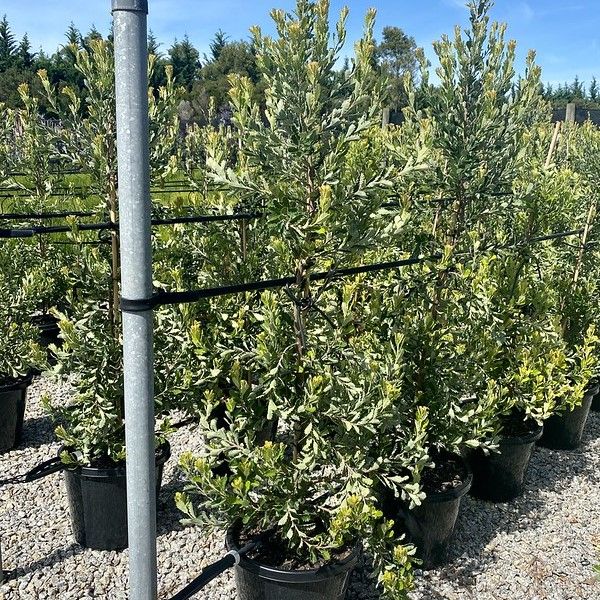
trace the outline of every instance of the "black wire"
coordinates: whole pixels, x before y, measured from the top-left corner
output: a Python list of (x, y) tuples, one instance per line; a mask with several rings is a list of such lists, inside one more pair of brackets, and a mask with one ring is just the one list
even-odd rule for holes
[(79, 224), (72, 226), (46, 226), (22, 228), (10, 229), (0, 229), (0, 238), (27, 238), (36, 235), (46, 235), (58, 233), (68, 233), (75, 230), (86, 231), (98, 231), (115, 229), (115, 224), (108, 222), (103, 223), (89, 224)]
[(81, 211), (63, 211), (61, 212), (31, 213), (6, 213), (0, 214), (0, 220), (28, 220), (26, 219), (37, 220), (50, 219), (74, 216), (77, 217), (89, 217), (94, 216), (98, 213)]
[[(280, 288), (295, 284), (297, 280), (295, 276), (257, 281), (226, 286), (179, 292), (159, 292), (150, 299), (143, 301), (130, 300), (123, 298), (120, 303), (123, 311), (136, 311), (147, 310), (160, 306), (195, 302), (199, 300), (253, 291), (261, 291)], [(421, 263), (431, 260), (438, 260), (442, 257), (440, 253), (426, 257), (414, 257), (400, 260), (314, 273), (310, 276), (311, 280), (317, 281), (327, 279), (331, 280), (353, 275), (388, 270)]]
[[(283, 278), (271, 279), (231, 285), (178, 292), (158, 292), (150, 298), (137, 300), (124, 298), (121, 299), (121, 309), (126, 312), (138, 312), (150, 310), (161, 306), (196, 302), (205, 299), (248, 292), (280, 288), (296, 284), (297, 280), (295, 276), (289, 276)], [(414, 257), (398, 260), (314, 273), (309, 277), (314, 281), (342, 278), (348, 276), (384, 271), (441, 259), (442, 255), (438, 253), (424, 257)], [(523, 243), (528, 244), (549, 240), (564, 238), (581, 234), (582, 230), (571, 230), (532, 238)]]
[(188, 216), (159, 219), (152, 219), (150, 223), (154, 226), (174, 224), (190, 223), (223, 222), (243, 220), (250, 220), (259, 218), (263, 216), (262, 213), (233, 213), (235, 214), (219, 215), (206, 215)]

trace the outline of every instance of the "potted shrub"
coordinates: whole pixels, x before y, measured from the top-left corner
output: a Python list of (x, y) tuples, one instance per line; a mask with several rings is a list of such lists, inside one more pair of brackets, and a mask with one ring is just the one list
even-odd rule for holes
[[(124, 548), (127, 544), (127, 532), (122, 345), (119, 304), (119, 281), (118, 228), (110, 230), (110, 245), (81, 245), (77, 263), (69, 271), (72, 287), (78, 291), (69, 298), (68, 314), (55, 312), (60, 320), (62, 348), (52, 348), (58, 358), (53, 375), (74, 388), (73, 401), (66, 406), (46, 397), (46, 408), (57, 420), (56, 434), (63, 443), (59, 458), (64, 468), (74, 534), (79, 544), (105, 550)], [(59, 99), (45, 72), (39, 73), (47, 102), (61, 119), (62, 159), (85, 170), (88, 174), (90, 191), (98, 201), (98, 213), (104, 213), (112, 223), (118, 223), (118, 201), (114, 88), (114, 61), (110, 41), (94, 40), (89, 49), (73, 48), (76, 67), (85, 78), (86, 107), (73, 91), (65, 87), (66, 106)], [(176, 97), (172, 80), (168, 75), (166, 87), (151, 93), (152, 138), (153, 175), (158, 176), (173, 166), (164, 159), (172, 149), (174, 137), (169, 108)], [(158, 326), (155, 335), (158, 362), (156, 385), (157, 414), (163, 418), (172, 405), (162, 403), (166, 395), (162, 383), (170, 375), (167, 348), (173, 349), (178, 339), (173, 323), (170, 328)], [(165, 436), (169, 428), (167, 419), (162, 418), (156, 440), (157, 491), (162, 477), (162, 466), (170, 455)], [(80, 239), (75, 226), (71, 237)]]
[[(570, 217), (570, 229), (580, 229), (581, 233), (579, 237), (553, 244), (543, 272), (553, 293), (551, 308), (566, 346), (573, 352), (582, 347), (591, 346), (582, 367), (587, 376), (582, 386), (587, 385), (597, 372), (598, 354), (595, 330), (598, 303), (597, 236), (597, 194), (595, 189), (593, 160), (590, 167), (586, 167), (590, 147), (598, 136), (588, 128), (573, 131), (568, 153), (568, 163), (562, 170), (575, 171), (575, 179), (579, 178), (581, 185), (573, 185), (564, 194), (564, 209)], [(599, 387), (593, 382), (587, 389), (583, 387), (576, 393), (566, 395), (554, 408), (555, 413), (545, 424), (544, 434), (539, 443), (550, 448), (563, 449), (574, 449), (579, 445), (593, 398)]]
[[(597, 237), (597, 225), (598, 185), (600, 185), (600, 164), (597, 158), (597, 152), (600, 147), (600, 135), (589, 121), (579, 126), (574, 124), (567, 132), (568, 139), (567, 148), (559, 145), (559, 154), (558, 163), (575, 172), (580, 177), (582, 189), (582, 197), (588, 199), (585, 239), (581, 240), (580, 252), (585, 252), (588, 268), (582, 267), (586, 272), (585, 277), (588, 281), (584, 284), (588, 289), (593, 286), (589, 293), (597, 293), (598, 281), (589, 281), (595, 273), (594, 265), (598, 254)], [(596, 393), (592, 402), (592, 410), (600, 411), (600, 395)], [(589, 387), (593, 390), (598, 382), (598, 376), (596, 373)], [(591, 318), (595, 325), (594, 315), (590, 314)], [(590, 312), (594, 308), (590, 306)]]
[(494, 306), (493, 318), (485, 324), (492, 343), (485, 368), (490, 392), (495, 396), (494, 435), (492, 450), (479, 448), (471, 450), (468, 455), (474, 478), (471, 494), (481, 499), (499, 502), (511, 500), (522, 492), (526, 471), (536, 442), (542, 435), (542, 424), (552, 413), (555, 406), (565, 396), (577, 395), (589, 377), (591, 340), (586, 340), (586, 345), (574, 353), (567, 348), (550, 315), (547, 304), (548, 292), (538, 278), (532, 258), (541, 249), (525, 245), (523, 257), (511, 252), (491, 258), (482, 277), (494, 283), (490, 299)]
[[(560, 328), (566, 344), (572, 353), (578, 354), (585, 349), (580, 367), (581, 374), (573, 371), (571, 378), (576, 385), (573, 392), (564, 396), (554, 407), (553, 414), (545, 423), (544, 434), (538, 444), (555, 449), (575, 449), (580, 445), (584, 429), (594, 396), (598, 391), (598, 383), (592, 383), (597, 372), (598, 358), (595, 348), (598, 342), (594, 332), (596, 328), (591, 324), (595, 318), (597, 302), (596, 295), (595, 274), (591, 272), (589, 278), (582, 277), (579, 281), (570, 280), (555, 266), (554, 273), (556, 277), (551, 279), (554, 290), (558, 292), (556, 307), (561, 317)], [(555, 265), (564, 264), (565, 254), (570, 254), (570, 248), (566, 251), (558, 252), (553, 261)]]
[[(370, 168), (351, 157), (380, 120), (380, 83), (372, 69), (374, 13), (368, 12), (366, 31), (350, 68), (337, 73), (336, 59), (344, 44), (346, 11), (342, 13), (331, 45), (328, 1), (298, 0), (294, 14), (272, 11), (279, 37), (275, 40), (253, 30), (257, 61), (265, 82), (266, 106), (262, 116), (247, 79), (232, 77), (231, 99), (239, 141), (238, 163), (233, 166), (209, 153), (210, 178), (225, 194), (234, 195), (249, 209), (262, 208), (266, 217), (259, 223), (263, 244), (248, 250), (258, 257), (256, 273), (263, 276), (294, 275), (295, 283), (280, 291), (270, 291), (244, 298), (246, 319), (258, 334), (231, 341), (222, 336), (214, 354), (229, 354), (224, 418), (228, 427), (221, 427), (208, 409), (199, 424), (208, 444), (200, 457), (184, 456), (181, 464), (191, 483), (176, 501), (192, 523), (226, 529), (229, 549), (239, 548), (250, 537), (276, 529), (255, 554), (242, 559), (236, 569), (239, 597), (250, 600), (278, 595), (288, 598), (343, 598), (361, 546), (372, 554), (376, 577), (388, 596), (402, 598), (409, 583), (410, 549), (395, 541), (390, 525), (375, 505), (375, 476), (382, 463), (412, 464), (414, 456), (373, 459), (371, 447), (391, 418), (397, 386), (374, 344), (366, 344), (349, 308), (358, 300), (353, 285), (332, 284), (336, 268), (360, 263), (378, 231), (370, 225), (391, 184), (385, 160)], [(263, 409), (268, 420), (278, 425), (271, 440), (261, 439)], [(395, 478), (395, 485), (410, 487), (411, 476)], [(318, 270), (332, 273), (324, 281), (312, 279)], [(206, 400), (217, 400), (209, 389)], [(412, 446), (420, 457), (417, 440)]]
[(471, 451), (470, 460), (474, 473), (474, 484), (470, 492), (483, 500), (506, 501), (521, 493), (526, 470), (535, 442), (541, 435), (543, 421), (550, 417), (565, 397), (576, 397), (581, 394), (593, 366), (589, 354), (594, 345), (592, 338), (581, 338), (581, 346), (573, 347), (566, 344), (554, 314), (555, 294), (554, 283), (544, 274), (556, 258), (556, 249), (572, 240), (555, 239), (536, 241), (539, 237), (573, 229), (579, 210), (580, 178), (570, 170), (545, 166), (549, 124), (531, 128), (527, 141), (527, 156), (514, 183), (513, 210), (504, 216), (498, 224), (498, 229), (505, 232), (507, 243), (489, 263), (485, 277), (491, 280), (495, 319), (488, 324), (490, 338), (495, 341), (486, 369), (491, 383), (496, 389), (499, 421), (492, 452)]
[(2, 348), (0, 352), (0, 452), (4, 452), (18, 445), (21, 437), (25, 412), (27, 389), (32, 380), (32, 370), (37, 369), (45, 363), (45, 356), (38, 343), (38, 333), (35, 327), (30, 323), (28, 311), (31, 305), (20, 281), (11, 280), (11, 257), (5, 253), (6, 248), (1, 248), (2, 274), (0, 281), (1, 306)]
[[(84, 546), (99, 549), (119, 549), (127, 546), (126, 492), (125, 485), (125, 449), (122, 352), (122, 341), (119, 334), (110, 334), (110, 317), (107, 311), (88, 305), (87, 311), (82, 308), (82, 316), (75, 322), (59, 312), (62, 346), (53, 348), (58, 360), (53, 370), (53, 375), (74, 390), (72, 401), (66, 404), (53, 402), (49, 396), (44, 399), (45, 408), (57, 422), (55, 433), (63, 445), (58, 454), (63, 465), (73, 531), (76, 541)], [(170, 453), (166, 435), (168, 431), (168, 420), (163, 420), (156, 437), (157, 455), (157, 495), (162, 477), (162, 468)], [(158, 405), (157, 413), (164, 416), (166, 409)], [(157, 335), (158, 346), (162, 339)], [(159, 377), (158, 394), (161, 390)]]
[(439, 254), (442, 258), (403, 271), (390, 282), (398, 297), (389, 297), (381, 338), (388, 339), (390, 330), (404, 339), (404, 388), (401, 400), (410, 419), (420, 410), (427, 410), (426, 446), (432, 459), (420, 476), (425, 499), (412, 504), (404, 498), (387, 497), (388, 514), (398, 517), (428, 568), (444, 561), (461, 500), (471, 485), (471, 471), (461, 456), (467, 448), (489, 445), (489, 437), (495, 431), (498, 408), (492, 386), (488, 382), (484, 369), (494, 345), (487, 328), (494, 320), (491, 282), (481, 276), (490, 256), (506, 241), (497, 229), (498, 219), (511, 212), (511, 201), (495, 194), (509, 190), (524, 155), (522, 145), (533, 110), (539, 103), (539, 73), (530, 54), (527, 74), (514, 93), (514, 42), (505, 42), (505, 26), (489, 22), (490, 0), (469, 2), (470, 26), (464, 33), (457, 27), (454, 41), (445, 36), (433, 45), (441, 66), (436, 70), (441, 83), (436, 89), (429, 85), (425, 64), (422, 79), (426, 102), (421, 112), (415, 109), (415, 93), (408, 81), (411, 103), (405, 112), (409, 125), (426, 127), (434, 161), (422, 188), (433, 190), (439, 200), (419, 203), (421, 230), (416, 240), (418, 252), (425, 255)]

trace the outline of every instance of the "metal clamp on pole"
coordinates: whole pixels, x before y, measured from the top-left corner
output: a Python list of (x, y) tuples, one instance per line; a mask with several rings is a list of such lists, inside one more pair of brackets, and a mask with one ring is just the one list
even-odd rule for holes
[(160, 303), (160, 299), (158, 294), (155, 294), (149, 298), (133, 300), (133, 299), (121, 298), (120, 302), (121, 312), (136, 313), (154, 310)]
[(148, 15), (148, 0), (112, 0), (112, 12), (120, 11), (137, 12), (143, 13), (144, 15)]
[[(149, 3), (145, 0), (112, 0), (114, 43), (120, 233), (121, 291), (124, 298), (151, 298), (153, 293), (152, 278), (151, 215), (149, 153), (147, 13)], [(153, 315), (150, 305), (136, 311), (122, 311), (123, 333), (127, 503), (129, 550), (129, 600), (157, 600), (156, 501), (153, 363)]]

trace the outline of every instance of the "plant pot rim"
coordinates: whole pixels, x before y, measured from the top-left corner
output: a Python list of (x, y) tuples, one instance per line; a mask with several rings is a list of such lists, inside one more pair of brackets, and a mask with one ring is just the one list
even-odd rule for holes
[(39, 312), (34, 314), (30, 316), (31, 322), (35, 325), (37, 325), (51, 322), (58, 325), (60, 319), (50, 312)]
[(502, 446), (511, 446), (524, 445), (535, 442), (540, 439), (543, 433), (543, 425), (538, 425), (535, 429), (525, 434), (517, 435), (509, 436), (511, 435), (501, 435), (499, 445)]
[[(96, 467), (79, 465), (71, 467), (66, 467), (65, 470), (89, 479), (110, 479), (116, 477), (125, 475), (126, 471), (126, 463), (124, 462), (113, 467)], [(165, 440), (161, 445), (156, 448), (156, 465), (164, 464), (171, 456), (171, 449), (169, 441)], [(58, 451), (59, 458), (63, 451), (68, 450), (65, 446), (61, 446)]]
[(600, 382), (598, 381), (591, 381), (586, 389), (584, 393), (584, 396), (595, 396), (600, 390)]
[(441, 492), (433, 492), (427, 493), (423, 503), (424, 504), (440, 503), (458, 499), (467, 494), (471, 487), (473, 480), (473, 473), (467, 461), (459, 454), (451, 452), (449, 454), (458, 459), (467, 475), (461, 483), (454, 488)]
[[(298, 584), (311, 583), (327, 580), (340, 574), (351, 570), (356, 564), (362, 550), (362, 544), (358, 543), (348, 556), (341, 560), (315, 569), (297, 570), (287, 570), (262, 564), (245, 556), (240, 557), (239, 566), (244, 569), (257, 575), (264, 579), (280, 583), (294, 583)], [(228, 550), (239, 550), (239, 545), (235, 538), (240, 525), (236, 523), (228, 528), (226, 534), (226, 546)]]
[(6, 392), (26, 389), (32, 383), (33, 375), (30, 371), (28, 374), (13, 380), (7, 383), (0, 379), (0, 393)]

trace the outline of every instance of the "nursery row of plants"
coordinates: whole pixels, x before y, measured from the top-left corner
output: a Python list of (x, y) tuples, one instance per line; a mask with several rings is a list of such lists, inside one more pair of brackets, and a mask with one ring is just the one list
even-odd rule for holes
[[(267, 94), (264, 107), (257, 105), (249, 79), (230, 76), (233, 128), (192, 127), (182, 139), (177, 122), (178, 89), (169, 72), (166, 87), (150, 91), (152, 182), (186, 181), (194, 194), (165, 193), (153, 208), (158, 215), (250, 213), (258, 217), (241, 221), (172, 224), (153, 228), (155, 291), (178, 292), (271, 280), (271, 284), (157, 308), (154, 316), (157, 487), (169, 452), (168, 437), (181, 419), (192, 419), (206, 440), (201, 454), (179, 457), (188, 485), (175, 498), (188, 523), (225, 529), (230, 550), (261, 540), (236, 569), (242, 599), (265, 598), (280, 585), (291, 585), (289, 598), (342, 598), (360, 552), (367, 552), (374, 577), (386, 598), (403, 599), (412, 582), (412, 566), (432, 567), (443, 561), (462, 495), (469, 491), (481, 498), (503, 502), (521, 493), (528, 461), (536, 441), (553, 448), (577, 447), (595, 393), (600, 348), (594, 326), (598, 313), (599, 260), (597, 206), (600, 181), (600, 133), (591, 124), (552, 130), (533, 52), (522, 77), (515, 77), (515, 43), (506, 39), (506, 26), (489, 21), (490, 0), (470, 2), (470, 28), (435, 42), (437, 87), (431, 86), (425, 60), (418, 81), (405, 80), (410, 100), (402, 127), (381, 128), (381, 109), (386, 103), (387, 83), (373, 67), (375, 12), (367, 12), (364, 33), (347, 70), (337, 70), (346, 40), (346, 10), (330, 29), (328, 0), (298, 0), (294, 14), (272, 11), (277, 37), (251, 30)], [(125, 450), (117, 226), (99, 233), (79, 230), (79, 222), (119, 222), (112, 47), (100, 40), (77, 54), (77, 66), (86, 80), (86, 97), (52, 87), (40, 71), (44, 97), (62, 124), (49, 130), (39, 116), (39, 101), (25, 85), (20, 88), (23, 105), (0, 123), (0, 185), (16, 192), (2, 207), (27, 214), (83, 209), (98, 217), (43, 220), (70, 226), (67, 232), (0, 241), (0, 306), (3, 343), (0, 352), (0, 446), (5, 452), (17, 445), (31, 373), (42, 371), (73, 388), (72, 402), (44, 398), (62, 446), (60, 454), (36, 475), (63, 468), (78, 543), (94, 548), (113, 549), (127, 546), (123, 489)], [(109, 502), (113, 522), (90, 515), (83, 491), (101, 476), (104, 483), (95, 502)], [(86, 196), (78, 196), (71, 178), (55, 168), (85, 173)], [(38, 223), (38, 219), (3, 221), (5, 228)], [(371, 272), (342, 270), (378, 264)], [(417, 86), (427, 105), (415, 106)]]

